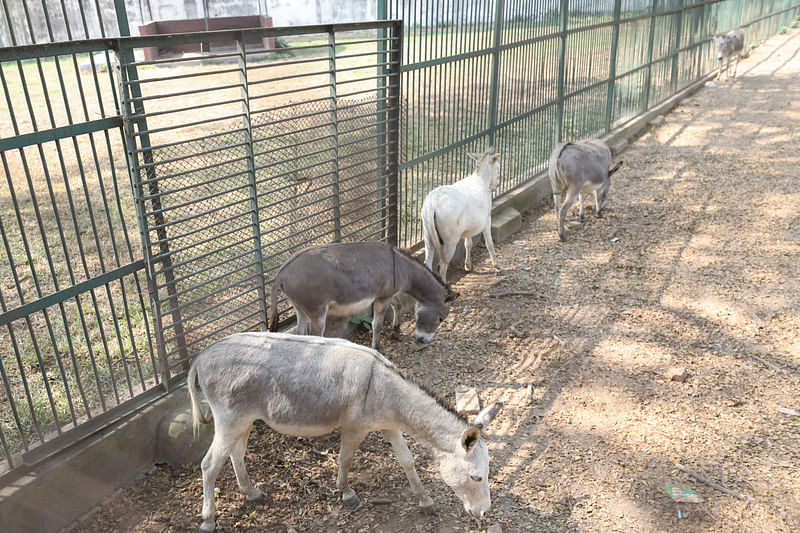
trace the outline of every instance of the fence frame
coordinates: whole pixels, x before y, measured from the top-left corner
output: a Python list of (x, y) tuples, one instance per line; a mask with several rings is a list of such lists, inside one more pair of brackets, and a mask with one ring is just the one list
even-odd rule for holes
[[(261, 224), (259, 212), (247, 66), (244, 41), (253, 36), (261, 38), (317, 34), (328, 34), (330, 52), (329, 59), (331, 111), (336, 115), (335, 99), (337, 95), (335, 35), (342, 32), (378, 30), (397, 45), (374, 52), (383, 61), (377, 73), (385, 99), (375, 117), (383, 140), (379, 142), (381, 180), (387, 191), (379, 200), (376, 213), (381, 213), (383, 239), (396, 244), (396, 208), (399, 106), (401, 90), (399, 49), (402, 42), (402, 25), (400, 21), (369, 21), (360, 23), (315, 25), (284, 28), (260, 28), (137, 37), (114, 37), (72, 42), (41, 43), (0, 49), (0, 64), (98, 52), (115, 55), (115, 97), (119, 101), (118, 114), (0, 139), (0, 153), (39, 146), (48, 142), (74, 139), (80, 135), (119, 131), (125, 150), (125, 159), (132, 190), (143, 257), (80, 282), (7, 310), (4, 302), (0, 318), (0, 327), (7, 327), (36, 313), (104, 287), (115, 281), (137, 274), (145, 274), (147, 294), (139, 293), (151, 303), (144, 321), (152, 327), (152, 339), (157, 352), (157, 381), (149, 388), (117, 405), (99, 408), (74, 428), (66, 428), (56, 419), (58, 435), (44, 436), (42, 442), (32, 443), (21, 453), (10, 453), (2, 434), (7, 471), (0, 473), (0, 487), (27, 473), (39, 462), (124, 417), (167, 393), (183, 380), (191, 356), (203, 346), (188, 348), (184, 340), (182, 311), (175, 285), (170, 237), (162, 212), (160, 183), (155, 169), (153, 151), (133, 50), (166, 43), (199, 42), (209, 45), (219, 41), (235, 41), (244, 130), (252, 248), (255, 258), (252, 280), (256, 282), (258, 329), (267, 330), (266, 278), (263, 266)], [(178, 348), (180, 369), (175, 371), (166, 349), (164, 318), (168, 315)], [(162, 298), (155, 280), (158, 273), (166, 278), (166, 297)], [(334, 130), (337, 155), (339, 151), (339, 119), (334, 119)], [(334, 240), (342, 240), (337, 207), (337, 229)], [(4, 372), (3, 381), (7, 390), (9, 385)], [(151, 242), (152, 231), (156, 240)]]
[[(401, 244), (416, 250), (422, 246), (418, 211), (420, 198), (437, 185), (451, 183), (465, 176), (469, 169), (458, 163), (464, 151), (480, 151), (481, 143), (498, 147), (503, 154), (502, 168), (508, 168), (513, 161), (504, 146), (499, 146), (502, 133), (536, 115), (552, 111), (556, 116), (551, 128), (552, 145), (586, 136), (599, 136), (653, 108), (675, 93), (716, 69), (716, 65), (708, 66), (712, 34), (741, 27), (747, 33), (746, 46), (756, 45), (769, 36), (769, 31), (754, 35), (747, 30), (767, 19), (783, 20), (790, 14), (800, 13), (800, 3), (795, 0), (778, 0), (760, 3), (756, 9), (777, 9), (747, 21), (742, 0), (652, 0), (644, 12), (623, 17), (623, 0), (610, 0), (603, 5), (611, 6), (606, 20), (585, 24), (572, 25), (572, 7), (588, 7), (586, 0), (558, 0), (551, 2), (496, 0), (483, 4), (484, 11), (480, 11), (481, 2), (467, 0), (461, 3), (443, 2), (423, 13), (423, 3), (418, 0), (378, 0), (378, 17), (404, 19), (407, 34), (416, 30), (416, 36), (408, 38), (405, 43), (415, 42), (424, 50), (405, 51), (402, 69), (407, 99), (429, 100), (424, 89), (414, 89), (415, 82), (422, 85), (442, 69), (461, 69), (460, 63), (481, 58), (488, 62), (486, 119), (483, 127), (476, 127), (460, 135), (445, 131), (434, 142), (434, 146), (422, 148), (412, 154), (413, 146), (404, 147), (407, 154), (400, 162), (401, 184), (413, 178), (422, 184), (408, 196), (400, 199), (401, 208), (412, 214), (400, 237)], [(552, 99), (509, 118), (500, 118), (501, 89), (506, 72), (502, 60), (504, 54), (547, 41), (557, 42), (558, 67), (556, 93)], [(569, 42), (575, 36), (603, 29), (611, 30), (611, 46), (607, 77), (594, 83), (571, 90), (566, 86)], [(607, 84), (600, 128), (591, 129), (576, 137), (565, 130), (568, 117), (565, 107), (571, 100), (585, 95)], [(557, 5), (557, 29), (510, 42), (505, 37), (514, 23), (512, 10), (525, 6)], [(621, 73), (618, 68), (621, 26), (649, 20), (645, 63)], [(640, 92), (637, 112), (621, 118), (616, 111), (620, 78), (644, 71), (644, 86)], [(526, 179), (542, 171), (549, 155), (547, 150), (547, 156), (532, 158), (528, 167), (515, 167), (510, 180), (506, 178), (494, 193), (497, 197), (523, 187)], [(655, 57), (656, 21), (674, 17), (675, 22), (666, 53)], [(457, 39), (476, 45), (450, 54), (441, 53), (441, 35), (448, 36), (448, 31), (461, 32)], [(653, 95), (654, 67), (668, 61), (668, 89)], [(410, 104), (403, 130), (426, 120), (427, 107), (414, 108)], [(682, 47), (690, 16), (699, 17), (702, 34)], [(679, 66), (693, 53), (698, 66), (690, 79), (681, 79)], [(483, 41), (460, 26), (466, 17), (476, 28), (485, 26), (491, 37)], [(717, 21), (723, 27), (710, 28), (709, 11), (714, 5), (721, 11)], [(464, 97), (466, 99), (483, 96), (478, 91)], [(481, 83), (472, 79), (463, 78), (457, 81)]]

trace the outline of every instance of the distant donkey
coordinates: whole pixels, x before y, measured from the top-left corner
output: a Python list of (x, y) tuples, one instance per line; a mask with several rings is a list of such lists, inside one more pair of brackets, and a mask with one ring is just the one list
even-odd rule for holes
[[(619, 163), (609, 170), (612, 160), (611, 151), (605, 143), (599, 140), (594, 139), (572, 143), (561, 143), (553, 150), (549, 162), (549, 173), (558, 223), (558, 235), (562, 241), (566, 241), (565, 227), (565, 218), (576, 197), (579, 199), (579, 215), (583, 220), (583, 194), (594, 193), (596, 213), (599, 218), (607, 200), (607, 194), (610, 187), (610, 178), (623, 163)], [(566, 191), (566, 198), (561, 205), (561, 197)]]
[(490, 404), (479, 413), (472, 424), (414, 383), (404, 378), (373, 350), (343, 340), (260, 332), (234, 334), (214, 343), (197, 355), (188, 372), (187, 385), (191, 401), (195, 434), (200, 423), (210, 422), (212, 418), (201, 412), (195, 381), (205, 396), (215, 423), (213, 440), (202, 462), (203, 496), (201, 532), (215, 530), (214, 485), (223, 463), (230, 457), (240, 491), (251, 501), (263, 499), (263, 492), (251, 484), (244, 462), (248, 438), (254, 421), (261, 420), (280, 433), (303, 437), (321, 436), (341, 427), (341, 440), (336, 488), (342, 491), (342, 503), (358, 506), (359, 499), (347, 480), (355, 451), (369, 432), (379, 431), (391, 445), (411, 486), (411, 491), (423, 512), (434, 512), (434, 503), (421, 484), (403, 434), (408, 434), (433, 451), (443, 480), (453, 489), (468, 513), (480, 520), (491, 505), (488, 480), (490, 455), (481, 435), (502, 407), (501, 403)]
[[(278, 323), (277, 292), (283, 290), (295, 310), (297, 317), (297, 334), (324, 335), (327, 315), (352, 316), (373, 307), (372, 348), (380, 350), (380, 335), (386, 312), (398, 293), (406, 293), (416, 299), (415, 312), (416, 323), (415, 340), (424, 343), (430, 342), (438, 326), (449, 314), (450, 302), (457, 297), (444, 282), (422, 264), (389, 244), (377, 242), (354, 242), (329, 244), (309, 247), (296, 253), (286, 260), (279, 270), (272, 285), (270, 301), (270, 331), (277, 331)], [(396, 327), (399, 318), (397, 309), (392, 325)]]
[(434, 255), (438, 255), (438, 271), (441, 278), (446, 281), (447, 270), (459, 240), (463, 239), (466, 253), (465, 262), (465, 270), (471, 270), (472, 266), (471, 253), (473, 244), (472, 238), (482, 232), (492, 262), (498, 273), (503, 271), (496, 258), (491, 232), (492, 192), (497, 188), (499, 169), (499, 154), (493, 154), (492, 148), (480, 154), (468, 153), (470, 157), (476, 161), (475, 172), (452, 185), (439, 186), (426, 195), (421, 211), (425, 248), (425, 263), (432, 271)]
[[(720, 78), (722, 71), (722, 65), (723, 59), (727, 59), (727, 63), (725, 69), (727, 79), (731, 77), (735, 78), (739, 60), (743, 53), (744, 41), (744, 35), (741, 30), (737, 29), (717, 36), (712, 37), (716, 48), (716, 54), (719, 65), (719, 70), (716, 79)], [(731, 59), (735, 57), (736, 59), (733, 76), (730, 76), (730, 70)]]

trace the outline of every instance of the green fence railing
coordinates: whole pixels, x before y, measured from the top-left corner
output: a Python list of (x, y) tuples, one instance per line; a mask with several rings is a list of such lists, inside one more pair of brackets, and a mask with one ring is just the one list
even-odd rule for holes
[(419, 213), (423, 199), (433, 187), (463, 178), (472, 170), (465, 151), (479, 151), (491, 143), (502, 153), (500, 195), (519, 186), (544, 169), (552, 147), (559, 141), (596, 136), (646, 111), (716, 68), (710, 36), (740, 26), (746, 33), (746, 46), (757, 44), (787, 25), (800, 13), (800, 1), (788, 0), (380, 0), (378, 13), (390, 19), (404, 19), (405, 33), (402, 70), (406, 119), (401, 126), (400, 243), (411, 247), (422, 240)]

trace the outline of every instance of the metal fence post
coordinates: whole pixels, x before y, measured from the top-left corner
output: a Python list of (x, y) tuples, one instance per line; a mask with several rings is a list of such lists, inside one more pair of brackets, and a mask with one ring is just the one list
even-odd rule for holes
[(334, 241), (338, 243), (341, 239), (340, 196), (339, 181), (340, 177), (339, 168), (339, 145), (338, 122), (338, 98), (337, 96), (335, 34), (333, 27), (328, 27), (329, 65), (330, 101), (330, 110), (332, 119), (331, 130), (332, 128), (334, 147), (333, 170), (333, 181), (332, 185), (333, 193), (333, 211), (334, 233)]
[(495, 146), (496, 142), (498, 107), (499, 80), (500, 68), (500, 47), (502, 43), (502, 35), (504, 12), (504, 0), (496, 0), (495, 20), (494, 29), (494, 37), (492, 51), (492, 69), (490, 91), (489, 114), (488, 120), (489, 136), (489, 142), (490, 146)]
[[(385, 63), (389, 60), (386, 51), (386, 43), (387, 33), (386, 29), (382, 28), (378, 32), (378, 54), (380, 66), (379, 68), (377, 102), (377, 125), (376, 146), (377, 150), (376, 165), (379, 173), (378, 194), (378, 208), (381, 214), (382, 238), (389, 242), (387, 203), (386, 182), (386, 172), (388, 163), (387, 154), (386, 122), (387, 118), (386, 109), (386, 78), (387, 70)], [(387, 20), (387, 0), (378, 0), (377, 13), (378, 20)], [(396, 241), (390, 244), (397, 245)]]
[(388, 115), (388, 131), (387, 140), (389, 157), (387, 169), (388, 181), (388, 212), (387, 239), (389, 243), (399, 246), (399, 163), (400, 149), (399, 145), (400, 111), (402, 88), (401, 84), (402, 80), (401, 69), (402, 65), (403, 27), (403, 22), (399, 21), (393, 28), (392, 35), (397, 45), (391, 49), (389, 61), (392, 70), (388, 73), (389, 87), (389, 101), (391, 105)]
[(611, 126), (613, 114), (613, 109), (616, 92), (616, 69), (618, 45), (620, 25), (621, 0), (615, 0), (613, 10), (613, 23), (608, 86), (605, 125), (605, 131), (609, 131)]
[[(140, 132), (148, 130), (138, 84), (129, 82), (138, 81), (138, 73), (134, 64), (135, 58), (131, 48), (122, 48), (117, 40), (116, 45), (118, 61), (120, 112), (123, 117), (123, 137), (125, 143), (129, 174), (134, 194), (137, 219), (142, 240), (144, 257), (147, 265), (145, 272), (153, 311), (157, 350), (164, 389), (169, 391), (170, 372), (164, 340), (162, 316), (155, 278), (152, 273), (154, 268), (149, 243), (149, 235), (146, 229), (145, 212), (140, 170), (133, 131), (133, 121)], [(188, 370), (188, 353), (185, 347), (185, 335), (174, 284), (174, 277), (161, 208), (157, 183), (150, 181), (148, 194), (154, 195), (152, 204), (156, 219), (157, 231), (165, 276), (178, 347)], [(130, 32), (124, 0), (115, 0), (115, 8), (120, 34), (124, 36), (130, 36)], [(155, 178), (152, 151), (145, 149), (142, 153), (149, 181)], [(143, 134), (139, 137), (143, 148), (150, 148), (149, 134)], [(131, 94), (125, 89), (127, 84), (130, 88)]]
[(255, 265), (258, 276), (257, 287), (259, 302), (259, 309), (263, 318), (263, 331), (267, 330), (268, 323), (266, 303), (266, 292), (262, 251), (259, 212), (255, 171), (255, 165), (250, 104), (246, 54), (243, 34), (240, 31), (236, 41), (240, 74), (243, 120), (247, 171), (250, 193), (250, 201), (251, 217), (253, 228), (253, 238)]
[(649, 109), (650, 97), (650, 91), (652, 79), (652, 66), (654, 45), (655, 29), (655, 24), (657, 5), (658, 0), (652, 0), (651, 9), (649, 38), (647, 56), (647, 65), (645, 83), (642, 98), (642, 112)]
[(557, 144), (563, 141), (564, 120), (565, 74), (566, 46), (568, 19), (568, 14), (569, 0), (561, 0), (560, 7), (560, 19), (559, 30), (560, 34), (559, 57), (557, 88), (556, 123), (555, 139), (553, 144)]
[(677, 14), (677, 20), (675, 38), (671, 69), (670, 90), (671, 94), (676, 92), (678, 84), (678, 69), (680, 44), (682, 32), (682, 28), (683, 16), (686, 8), (684, 6), (684, 0), (679, 0), (679, 10)]

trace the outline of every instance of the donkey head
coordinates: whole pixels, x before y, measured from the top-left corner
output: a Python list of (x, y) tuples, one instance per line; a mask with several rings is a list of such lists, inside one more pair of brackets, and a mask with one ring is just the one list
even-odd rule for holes
[(717, 36), (713, 36), (713, 40), (715, 45), (716, 51), (716, 56), (718, 61), (722, 61), (728, 51), (728, 39), (724, 33)]
[(489, 148), (482, 153), (468, 153), (468, 156), (476, 162), (476, 168), (475, 173), (487, 180), (490, 191), (494, 191), (498, 185), (499, 177), (499, 161), (500, 153), (493, 154), (495, 148)]
[(451, 487), (462, 502), (466, 511), (476, 518), (482, 518), (491, 505), (491, 501), (488, 481), (489, 467), (489, 458), (488, 449), (481, 435), (482, 430), (491, 422), (503, 406), (499, 401), (486, 407), (477, 415), (473, 424), (463, 432), (453, 452), (443, 452), (438, 456), (440, 472), (444, 481)]
[(415, 317), (416, 323), (415, 338), (418, 342), (425, 343), (430, 342), (434, 334), (440, 323), (448, 317), (450, 309), (450, 304), (458, 295), (458, 293), (452, 292), (449, 286), (446, 287), (447, 292), (442, 301), (425, 303), (418, 301), (415, 305)]

